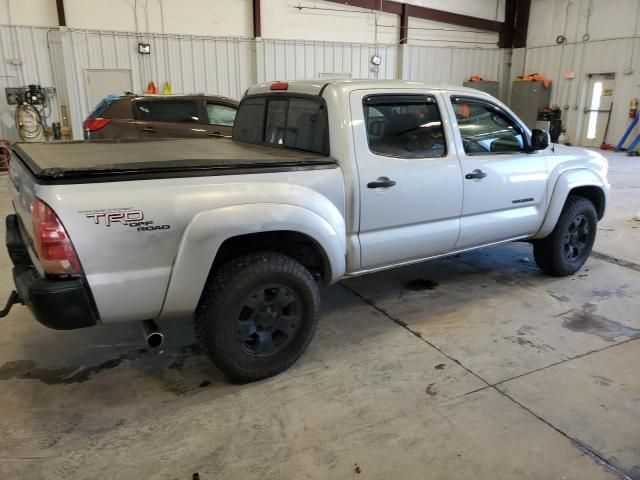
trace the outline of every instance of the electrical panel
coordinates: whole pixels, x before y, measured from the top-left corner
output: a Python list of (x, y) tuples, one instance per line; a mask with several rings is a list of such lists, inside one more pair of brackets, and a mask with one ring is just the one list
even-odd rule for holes
[(16, 105), (22, 102), (23, 96), (26, 88), (18, 87), (9, 87), (5, 89), (5, 93), (8, 106), (9, 105)]
[(540, 110), (545, 107), (549, 107), (551, 95), (551, 88), (545, 88), (542, 81), (517, 81), (513, 81), (511, 101), (511, 108), (523, 121), (528, 127), (532, 129), (536, 127), (536, 123)]
[(499, 99), (499, 82), (495, 81), (478, 81), (474, 82), (470, 81), (464, 81), (463, 86), (476, 89), (482, 91), (491, 95)]

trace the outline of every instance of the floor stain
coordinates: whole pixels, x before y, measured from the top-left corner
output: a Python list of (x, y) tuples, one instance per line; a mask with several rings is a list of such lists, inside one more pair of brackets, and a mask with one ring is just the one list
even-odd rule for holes
[(355, 465), (354, 463), (354, 470), (356, 474), (360, 474), (362, 471), (361, 467), (356, 463)]
[(640, 335), (640, 330), (625, 326), (618, 322), (609, 319), (601, 315), (596, 315), (597, 305), (586, 303), (582, 306), (581, 311), (575, 311), (563, 321), (562, 325), (566, 328), (572, 331), (592, 334), (600, 337), (607, 341), (612, 342), (619, 337), (627, 337), (632, 338)]
[(428, 385), (425, 390), (425, 393), (430, 396), (436, 396), (437, 394), (437, 393), (433, 388), (435, 384), (436, 383), (432, 383)]
[(603, 376), (593, 375), (590, 376), (596, 380), (596, 383), (600, 384), (602, 386), (610, 386), (612, 382), (613, 381)]
[(139, 349), (109, 360), (96, 365), (87, 367), (79, 366), (64, 367), (55, 369), (45, 368), (38, 367), (35, 361), (31, 360), (18, 360), (5, 363), (0, 369), (0, 380), (17, 379), (35, 379), (49, 385), (54, 385), (80, 383), (87, 381), (94, 375), (102, 371), (114, 368), (118, 366), (124, 361), (135, 360), (147, 352), (147, 349)]
[(199, 344), (195, 343), (193, 344), (187, 345), (181, 348), (179, 352), (175, 354), (178, 358), (168, 366), (168, 369), (177, 371), (182, 373), (183, 369), (185, 360), (194, 354), (202, 353), (202, 349)]
[(493, 277), (493, 280), (500, 285), (513, 286), (530, 287), (535, 285), (530, 281), (530, 274), (526, 272), (520, 271), (512, 271), (508, 272), (502, 273)]
[(538, 344), (533, 341), (522, 336), (518, 335), (519, 336), (511, 336), (503, 337), (504, 339), (521, 346), (525, 346), (533, 348), (539, 352), (546, 351), (555, 350), (555, 348), (549, 345), (542, 343)]
[(622, 288), (618, 288), (611, 290), (602, 289), (598, 290), (594, 290), (590, 293), (594, 297), (599, 297), (600, 299), (604, 299), (613, 297), (617, 297), (619, 298), (628, 296), (626, 291)]
[[(555, 350), (555, 348), (549, 345), (542, 342), (537, 341), (534, 333), (533, 332), (535, 328), (529, 325), (524, 325), (516, 330), (516, 335), (508, 336), (502, 338), (520, 346), (525, 346), (533, 348), (540, 352), (545, 351)], [(533, 339), (524, 337), (530, 336), (534, 337)]]
[(412, 291), (434, 290), (440, 285), (436, 282), (428, 279), (416, 279), (406, 282), (404, 285), (405, 288)]
[(547, 293), (553, 298), (561, 302), (566, 302), (570, 301), (570, 298), (566, 296), (562, 295), (557, 295), (552, 292), (553, 291), (547, 290)]
[(441, 364), (437, 364), (434, 368), (440, 370), (441, 370), (445, 368), (445, 364), (443, 363), (439, 363)]

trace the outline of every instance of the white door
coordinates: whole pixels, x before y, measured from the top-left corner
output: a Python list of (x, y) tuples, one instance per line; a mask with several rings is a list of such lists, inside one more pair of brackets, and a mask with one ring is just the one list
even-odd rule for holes
[(464, 187), (464, 199), (461, 220), (461, 233), (455, 248), (461, 249), (533, 234), (540, 226), (546, 207), (546, 195), (547, 173), (544, 151), (527, 153), (528, 135), (524, 127), (504, 109), (489, 101), (471, 96), (451, 95), (449, 104), (459, 157), (461, 162)]
[(613, 101), (615, 78), (614, 74), (590, 74), (588, 77), (586, 105), (584, 111), (584, 118), (580, 143), (582, 146), (599, 147), (605, 140), (605, 133), (610, 117)]
[(108, 95), (122, 95), (126, 92), (133, 92), (132, 83), (131, 70), (119, 69), (86, 69), (87, 95), (90, 111)]
[(462, 206), (462, 185), (460, 164), (442, 120), (443, 98), (433, 93), (407, 93), (401, 90), (396, 93), (378, 94), (374, 91), (352, 91), (350, 102), (360, 189), (360, 222), (359, 237), (361, 248), (361, 268), (366, 269), (429, 257), (451, 250), (454, 246), (459, 233), (459, 218)]

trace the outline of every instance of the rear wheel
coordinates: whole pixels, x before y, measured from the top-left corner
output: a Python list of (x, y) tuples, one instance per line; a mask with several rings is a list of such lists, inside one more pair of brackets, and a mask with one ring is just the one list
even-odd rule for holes
[(302, 355), (315, 333), (320, 302), (318, 286), (307, 269), (294, 259), (278, 253), (264, 252), (237, 258), (224, 265), (210, 279), (196, 313), (196, 328), (198, 339), (213, 362), (231, 379), (240, 382), (248, 382), (270, 377), (286, 369)]
[(597, 227), (597, 214), (593, 203), (584, 197), (570, 196), (567, 200), (563, 210), (554, 229), (548, 237), (534, 242), (534, 256), (537, 264), (545, 273), (555, 276), (565, 276), (573, 274), (583, 266), (591, 252), (595, 239)]

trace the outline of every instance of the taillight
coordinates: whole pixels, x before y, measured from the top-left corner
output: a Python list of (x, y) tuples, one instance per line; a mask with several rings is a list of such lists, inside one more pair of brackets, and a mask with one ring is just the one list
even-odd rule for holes
[(111, 120), (106, 118), (100, 117), (95, 118), (88, 118), (84, 121), (83, 126), (85, 131), (91, 132), (100, 130), (106, 126), (111, 123)]
[(278, 81), (271, 84), (270, 89), (272, 91), (281, 91), (288, 90), (288, 82), (282, 82)]
[(36, 197), (32, 203), (32, 218), (34, 247), (43, 268), (46, 273), (54, 275), (71, 274), (79, 274), (83, 272), (75, 250), (64, 227), (55, 213), (48, 205)]

